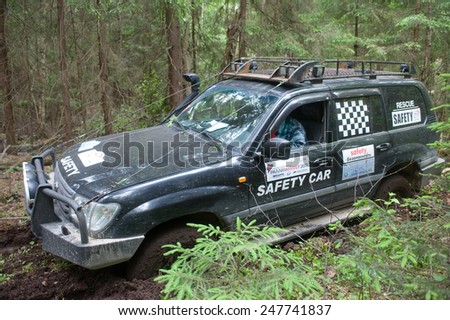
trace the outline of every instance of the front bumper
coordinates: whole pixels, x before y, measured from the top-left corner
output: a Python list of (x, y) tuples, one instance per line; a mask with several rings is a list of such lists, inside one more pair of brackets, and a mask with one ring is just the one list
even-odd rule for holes
[[(54, 169), (56, 164), (56, 157), (52, 149), (46, 151), (38, 157), (34, 157), (30, 163), (23, 163), (23, 169), (26, 211), (31, 215), (31, 228), (33, 233), (43, 240), (43, 249), (71, 262), (89, 269), (97, 269), (129, 260), (134, 255), (145, 236), (114, 239), (100, 239), (89, 237), (86, 219), (83, 207), (76, 203), (72, 198), (57, 192), (44, 170), (44, 158), (51, 156)], [(55, 205), (57, 201), (61, 202), (72, 209), (76, 217), (76, 223), (69, 222), (55, 212)]]
[(79, 231), (73, 224), (65, 224), (55, 222), (42, 224), (42, 237), (44, 250), (50, 252), (71, 262), (89, 269), (98, 269), (126, 261), (132, 257), (143, 240), (144, 236), (116, 239), (99, 239), (89, 238), (89, 242), (85, 244), (81, 244), (81, 239)]

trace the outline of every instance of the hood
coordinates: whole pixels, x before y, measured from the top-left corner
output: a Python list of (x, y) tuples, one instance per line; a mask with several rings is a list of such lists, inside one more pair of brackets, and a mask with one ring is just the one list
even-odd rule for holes
[(75, 145), (66, 150), (57, 164), (59, 175), (70, 187), (74, 191), (88, 197), (93, 197), (100, 194), (105, 194), (124, 187), (173, 175), (183, 171), (196, 169), (225, 160), (225, 155), (214, 141), (207, 140), (196, 133), (189, 131), (181, 131), (176, 127), (164, 125), (102, 137)]

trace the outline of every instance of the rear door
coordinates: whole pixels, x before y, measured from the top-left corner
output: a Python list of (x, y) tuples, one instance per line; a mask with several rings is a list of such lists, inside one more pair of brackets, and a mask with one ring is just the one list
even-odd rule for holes
[(376, 87), (371, 89), (345, 90), (333, 92), (333, 98), (330, 121), (332, 125), (334, 145), (333, 152), (336, 162), (336, 172), (335, 176), (336, 190), (335, 199), (332, 208), (342, 207), (351, 204), (360, 197), (368, 195), (374, 190), (376, 184), (384, 175), (386, 170), (395, 160), (391, 137), (386, 128), (386, 122), (384, 109), (380, 92)]

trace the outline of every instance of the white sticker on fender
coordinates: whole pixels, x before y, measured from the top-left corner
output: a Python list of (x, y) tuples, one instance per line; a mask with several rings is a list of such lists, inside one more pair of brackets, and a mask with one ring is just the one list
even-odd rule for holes
[(268, 182), (283, 179), (302, 175), (306, 174), (310, 172), (309, 161), (309, 155), (296, 157), (286, 160), (278, 160), (269, 162), (265, 164), (266, 168), (266, 176)]
[(80, 152), (94, 148), (96, 146), (101, 143), (100, 141), (92, 140), (91, 141), (87, 141), (82, 143), (79, 148), (78, 151)]
[(88, 167), (96, 164), (101, 163), (104, 161), (105, 154), (101, 151), (98, 151), (94, 149), (91, 149), (91, 150), (78, 154), (78, 156), (81, 161), (85, 167)]

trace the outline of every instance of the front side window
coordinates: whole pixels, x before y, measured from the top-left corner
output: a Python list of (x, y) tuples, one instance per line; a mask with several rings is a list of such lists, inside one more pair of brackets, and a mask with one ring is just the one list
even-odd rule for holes
[(307, 145), (322, 143), (324, 142), (325, 109), (328, 104), (322, 100), (314, 103), (303, 104), (294, 108), (283, 121), (273, 131), (275, 132), (274, 136), (290, 141), (292, 148), (298, 148)]
[(250, 91), (219, 84), (212, 87), (192, 102), (190, 106), (177, 116), (172, 119), (180, 124), (185, 128), (206, 134), (224, 144), (244, 144), (249, 138), (270, 107), (278, 100), (277, 96), (268, 94), (263, 92)]

